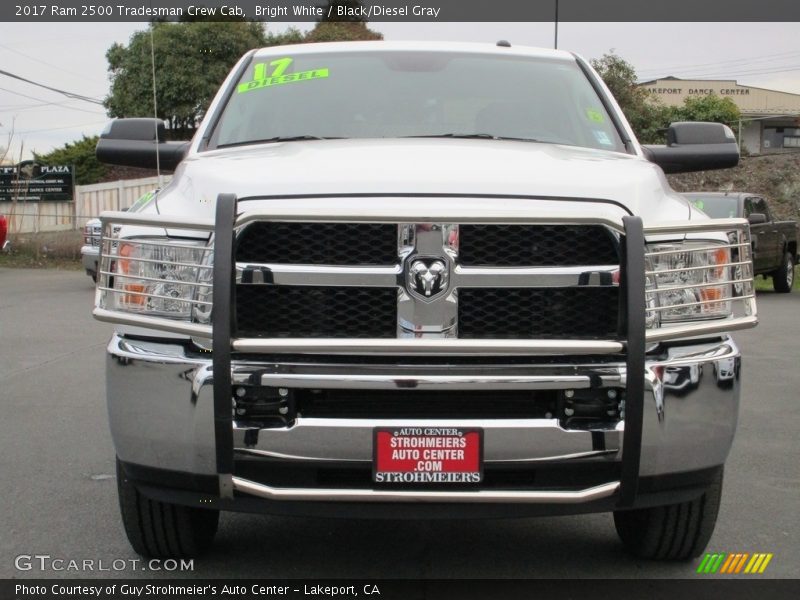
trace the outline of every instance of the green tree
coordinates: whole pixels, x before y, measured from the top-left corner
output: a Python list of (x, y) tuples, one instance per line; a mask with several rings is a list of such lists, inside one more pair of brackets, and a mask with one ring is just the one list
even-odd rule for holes
[[(306, 33), (304, 41), (310, 43), (319, 42), (358, 41), (383, 40), (382, 34), (368, 28), (366, 23), (360, 15), (364, 4), (359, 0), (328, 0), (328, 5), (324, 8), (322, 17), (312, 30)], [(339, 14), (340, 9), (346, 9), (343, 14)]]
[(294, 27), (291, 27), (282, 33), (276, 34), (272, 32), (268, 32), (265, 44), (265, 46), (273, 46), (295, 44), (305, 43), (305, 33)]
[(683, 106), (672, 108), (671, 113), (672, 121), (707, 121), (727, 124), (737, 131), (741, 112), (735, 103), (729, 98), (725, 98), (712, 94), (694, 97), (686, 97)]
[(632, 65), (616, 54), (613, 50), (599, 58), (591, 61), (592, 66), (598, 73), (611, 91), (641, 143), (656, 143), (663, 140), (662, 132), (668, 125), (672, 115), (670, 109), (655, 99), (644, 89), (638, 86), (636, 72)]
[[(220, 85), (236, 61), (250, 49), (268, 45), (262, 24), (236, 20), (219, 22), (197, 21), (173, 23), (157, 22), (152, 25), (158, 117), (167, 121), (172, 136), (176, 138), (185, 137), (192, 133)], [(113, 44), (106, 53), (112, 84), (110, 94), (103, 102), (111, 117), (144, 117), (153, 115), (153, 94), (150, 30), (134, 33), (127, 46)]]
[(706, 96), (688, 97), (682, 106), (674, 107), (665, 106), (644, 89), (638, 86), (636, 72), (632, 65), (617, 55), (612, 51), (590, 62), (612, 92), (641, 143), (663, 143), (665, 130), (671, 122), (684, 121), (707, 121), (727, 124), (737, 131), (740, 114), (738, 107), (730, 98), (724, 98), (711, 94)]
[[(302, 43), (383, 39), (382, 34), (369, 29), (365, 23), (357, 18), (323, 20), (307, 33), (292, 27), (282, 33), (265, 33), (262, 24), (237, 20), (218, 22), (198, 20), (177, 23), (157, 22), (153, 24), (153, 45), (155, 53), (157, 116), (168, 122), (169, 135), (174, 139), (186, 139), (191, 136), (220, 85), (238, 59), (251, 48)], [(153, 94), (150, 34), (150, 30), (134, 33), (127, 46), (113, 44), (106, 53), (112, 82), (111, 91), (104, 103), (111, 117), (149, 117), (153, 115)], [(334, 4), (357, 5), (357, 0), (329, 0)]]
[(382, 34), (368, 28), (366, 22), (360, 21), (321, 21), (310, 31), (306, 33), (304, 42), (327, 42), (383, 40)]
[(85, 136), (80, 140), (71, 142), (46, 154), (41, 155), (34, 153), (34, 160), (46, 165), (75, 165), (75, 185), (87, 185), (101, 181), (107, 172), (107, 167), (95, 158), (95, 148), (98, 140), (98, 136), (90, 137)]

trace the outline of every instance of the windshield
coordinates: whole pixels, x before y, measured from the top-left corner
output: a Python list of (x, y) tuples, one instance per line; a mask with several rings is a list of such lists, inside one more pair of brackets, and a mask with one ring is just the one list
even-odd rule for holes
[(438, 52), (368, 52), (364, 51), (256, 57), (236, 85), (211, 137), (209, 147), (273, 141), (282, 138), (383, 138), (445, 136), (471, 136), (524, 139), (624, 152), (624, 146), (599, 97), (576, 62), (543, 58)]
[(689, 202), (696, 208), (702, 211), (712, 218), (733, 218), (738, 217), (737, 210), (737, 199), (733, 197), (715, 197), (688, 197)]

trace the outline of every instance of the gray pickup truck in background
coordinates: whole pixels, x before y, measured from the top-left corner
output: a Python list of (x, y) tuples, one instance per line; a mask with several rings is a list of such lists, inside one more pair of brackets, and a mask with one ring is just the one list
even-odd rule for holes
[(796, 221), (779, 221), (775, 219), (764, 197), (746, 192), (695, 192), (683, 194), (693, 205), (713, 218), (734, 218), (741, 217), (749, 220), (752, 238), (754, 275), (772, 276), (775, 292), (790, 293), (794, 282), (794, 268), (797, 263), (797, 246), (798, 230)]

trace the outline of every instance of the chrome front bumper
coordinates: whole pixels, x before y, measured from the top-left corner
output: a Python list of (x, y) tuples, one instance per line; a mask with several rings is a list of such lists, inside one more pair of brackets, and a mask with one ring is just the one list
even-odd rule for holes
[[(111, 429), (116, 451), (123, 462), (156, 469), (205, 476), (218, 475), (211, 354), (187, 351), (185, 344), (129, 339), (114, 335), (108, 347), (107, 394)], [(730, 337), (708, 342), (662, 348), (648, 354), (645, 366), (644, 414), (639, 475), (645, 477), (685, 473), (723, 465), (731, 446), (738, 417), (740, 352)], [(335, 387), (371, 389), (402, 388), (463, 390), (478, 389), (579, 389), (591, 386), (626, 388), (625, 362), (593, 363), (576, 358), (561, 364), (447, 368), (364, 365), (312, 365), (261, 363), (232, 360), (232, 383), (251, 381), (255, 372), (263, 385), (314, 389)], [(623, 460), (624, 420), (607, 430), (572, 430), (563, 428), (557, 419), (458, 419), (447, 419), (447, 426), (484, 429), (484, 464), (528, 466), (584, 463), (600, 465)], [(372, 431), (374, 427), (441, 425), (443, 420), (306, 418), (298, 417), (292, 426), (256, 430), (233, 423), (233, 448), (235, 455), (293, 464), (368, 463), (372, 460)], [(222, 489), (273, 500), (307, 501), (580, 503), (616, 494), (619, 482), (609, 481), (599, 486), (561, 492), (505, 490), (429, 492), (358, 489), (279, 488), (236, 476), (220, 483)]]

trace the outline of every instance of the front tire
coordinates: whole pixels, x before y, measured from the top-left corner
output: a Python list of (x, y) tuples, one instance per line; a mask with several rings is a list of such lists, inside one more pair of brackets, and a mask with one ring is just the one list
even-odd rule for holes
[(782, 266), (773, 273), (773, 282), (774, 290), (779, 293), (788, 293), (792, 290), (794, 278), (794, 259), (792, 253), (786, 252), (783, 258)]
[(685, 560), (699, 556), (705, 549), (711, 537), (716, 523), (721, 497), (723, 474), (721, 468), (702, 496), (689, 501), (670, 505), (614, 512), (615, 527), (621, 540), (628, 551), (640, 558), (664, 560)]
[(122, 521), (130, 544), (137, 553), (143, 556), (155, 558), (180, 558), (197, 556), (211, 546), (218, 527), (219, 511), (210, 509), (194, 508), (162, 502), (150, 499), (141, 494), (127, 477), (118, 458), (117, 461), (117, 484)]

